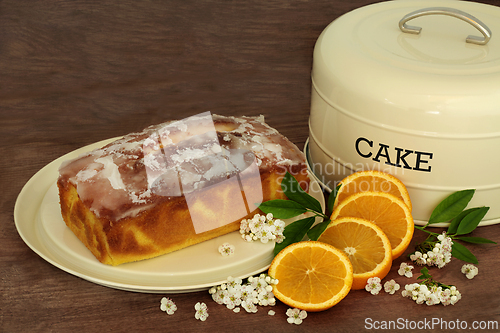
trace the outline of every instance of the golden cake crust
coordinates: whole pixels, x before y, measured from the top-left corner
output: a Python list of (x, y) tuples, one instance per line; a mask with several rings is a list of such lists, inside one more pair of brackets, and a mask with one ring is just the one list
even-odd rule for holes
[[(105, 264), (114, 265), (156, 257), (171, 252), (238, 230), (240, 222), (243, 218), (249, 218), (259, 211), (256, 207), (250, 207), (247, 203), (245, 213), (235, 208), (241, 204), (242, 194), (249, 198), (262, 196), (262, 201), (285, 198), (280, 188), (281, 180), (287, 171), (293, 174), (306, 191), (309, 183), (305, 161), (300, 160), (292, 163), (283, 164), (269, 163), (260, 166), (259, 171), (261, 188), (247, 188), (243, 194), (240, 186), (236, 186), (229, 181), (221, 182), (196, 190), (189, 204), (185, 196), (164, 196), (152, 194), (147, 201), (146, 208), (142, 209), (136, 214), (126, 214), (119, 218), (110, 210), (102, 207), (97, 212), (88, 196), (84, 201), (77, 191), (79, 184), (74, 178), (65, 174), (63, 169), (57, 182), (59, 193), (62, 217), (66, 224), (99, 261)], [(135, 203), (125, 203), (119, 208), (123, 211), (134, 210)], [(301, 156), (301, 152), (291, 143), (285, 149), (296, 149), (295, 155)], [(196, 216), (196, 223), (207, 223), (207, 226), (194, 225), (192, 216)], [(224, 222), (221, 216), (231, 223)]]
[[(186, 222), (191, 220), (185, 197), (170, 198), (135, 217), (124, 218), (118, 222), (113, 222), (106, 218), (97, 218), (80, 199), (74, 185), (68, 182), (58, 181), (61, 208), (63, 219), (66, 224), (99, 261), (105, 264), (114, 265), (156, 257), (168, 253), (235, 231), (239, 230), (240, 221), (244, 218), (249, 218), (261, 210), (255, 210), (249, 214), (229, 224), (198, 234), (194, 230), (192, 223)], [(264, 201), (275, 199), (286, 199), (277, 184), (281, 183), (282, 175), (275, 172), (268, 172), (261, 176), (264, 192)], [(235, 197), (221, 188), (221, 196), (212, 198), (219, 208), (219, 203), (226, 200), (225, 206), (230, 209), (232, 205), (230, 198)], [(306, 172), (301, 171), (295, 176), (304, 188), (309, 181)]]

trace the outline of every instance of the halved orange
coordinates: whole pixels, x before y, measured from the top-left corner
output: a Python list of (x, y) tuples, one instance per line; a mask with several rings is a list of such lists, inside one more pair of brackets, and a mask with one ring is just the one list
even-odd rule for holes
[(340, 182), (341, 186), (337, 195), (334, 205), (334, 207), (351, 195), (361, 192), (368, 191), (382, 192), (394, 195), (404, 201), (411, 213), (412, 206), (409, 194), (405, 186), (399, 179), (394, 176), (384, 172), (375, 170), (364, 171), (356, 172), (346, 177)]
[(353, 282), (352, 289), (355, 290), (363, 289), (366, 285), (368, 279), (374, 277), (378, 277), (382, 280), (390, 271), (392, 264), (392, 250), (390, 241), (380, 227), (367, 220), (353, 217), (344, 217), (332, 221), (319, 238), (318, 241), (329, 244), (341, 250), (347, 255), (353, 266)]
[(353, 268), (347, 256), (340, 250), (328, 244), (315, 241), (302, 241), (288, 246), (281, 250), (272, 261), (268, 272), (271, 277), (278, 279), (278, 283), (273, 287), (273, 294), (281, 301), (289, 306), (312, 312), (326, 310), (341, 301), (350, 291), (353, 280)]
[(381, 228), (388, 238), (391, 244), (393, 259), (398, 258), (406, 249), (409, 245), (414, 232), (414, 222), (411, 213), (406, 205), (402, 200), (391, 194), (382, 192), (367, 191), (354, 194), (341, 201), (334, 210), (331, 216), (332, 221), (338, 218), (345, 217), (353, 217), (362, 218), (371, 221)]

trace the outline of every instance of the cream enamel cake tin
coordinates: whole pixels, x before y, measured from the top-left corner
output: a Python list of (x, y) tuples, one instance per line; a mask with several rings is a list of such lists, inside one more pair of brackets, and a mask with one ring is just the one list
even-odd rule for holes
[(390, 173), (401, 179), (407, 187), (413, 204), (413, 216), (417, 225), (426, 223), (434, 207), (448, 195), (455, 191), (472, 188), (477, 190), (469, 206), (489, 206), (490, 210), (483, 220), (482, 225), (500, 223), (500, 7), (461, 1), (409, 1), (402, 0), (384, 2), (359, 8), (338, 18), (325, 28), (317, 40), (314, 51), (312, 75), (312, 90), (308, 145), (309, 165), (321, 182), (331, 189), (343, 178), (354, 171), (376, 169)]

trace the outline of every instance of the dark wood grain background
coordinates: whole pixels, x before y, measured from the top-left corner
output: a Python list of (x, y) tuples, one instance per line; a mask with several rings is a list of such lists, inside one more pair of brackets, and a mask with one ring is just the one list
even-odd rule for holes
[[(25, 245), (16, 230), (13, 215), (15, 201), (24, 184), (42, 167), (62, 155), (88, 144), (142, 129), (148, 125), (208, 111), (226, 115), (265, 115), (267, 122), (302, 148), (307, 138), (310, 95), (310, 75), (314, 43), (321, 32), (332, 20), (353, 9), (375, 2), (368, 0), (324, 0), (216, 1), (204, 0), (153, 1), (120, 1), (2, 0), (0, 4), (0, 237), (0, 332), (182, 332), (205, 331), (279, 332), (283, 331), (358, 332), (365, 330), (365, 319), (422, 321), (437, 318), (448, 321), (500, 321), (499, 274), (499, 245), (473, 246), (472, 250), (480, 260), (478, 277), (469, 282), (458, 271), (463, 263), (455, 259), (446, 269), (435, 271), (438, 278), (459, 286), (464, 298), (455, 305), (446, 307), (419, 305), (398, 295), (371, 295), (364, 291), (355, 291), (329, 311), (313, 313), (299, 326), (287, 324), (285, 313), (288, 307), (278, 302), (275, 316), (269, 316), (265, 307), (255, 314), (235, 313), (213, 302), (207, 292), (170, 295), (179, 308), (173, 317), (159, 311), (161, 295), (126, 292), (99, 286), (64, 272), (44, 261)], [(206, 322), (194, 320), (194, 304), (199, 301), (207, 302), (210, 316)], [(500, 242), (500, 227), (480, 227), (474, 234)], [(389, 276), (403, 285), (408, 282), (396, 273), (402, 259), (398, 258)], [(423, 241), (424, 235), (417, 232), (414, 241)], [(500, 1), (488, 0), (479, 2), (500, 5)]]

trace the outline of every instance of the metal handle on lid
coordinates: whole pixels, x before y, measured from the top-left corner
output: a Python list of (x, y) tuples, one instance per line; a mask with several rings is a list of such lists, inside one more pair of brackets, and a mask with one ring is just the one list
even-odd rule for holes
[(421, 27), (410, 26), (405, 23), (408, 21), (421, 16), (428, 15), (437, 15), (435, 14), (452, 16), (460, 19), (470, 24), (480, 31), (484, 37), (474, 36), (470, 35), (466, 38), (466, 42), (481, 45), (487, 44), (490, 39), (492, 34), (490, 29), (482, 22), (478, 19), (471, 15), (462, 11), (453, 8), (443, 7), (430, 7), (414, 11), (404, 16), (399, 23), (399, 27), (404, 33), (419, 34), (421, 31)]

